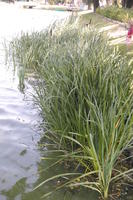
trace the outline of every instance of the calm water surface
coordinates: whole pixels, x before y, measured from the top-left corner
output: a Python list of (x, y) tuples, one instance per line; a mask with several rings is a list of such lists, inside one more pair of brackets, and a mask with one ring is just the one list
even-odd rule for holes
[[(66, 12), (64, 12), (37, 10), (25, 10), (17, 6), (19, 5), (8, 5), (0, 3), (0, 74), (0, 200), (40, 200), (42, 195), (46, 192), (50, 191), (51, 187), (53, 187), (53, 183), (51, 183), (42, 187), (37, 190), (33, 191), (34, 186), (38, 184), (46, 178), (58, 173), (63, 169), (56, 168), (54, 170), (49, 170), (45, 172), (41, 172), (43, 168), (48, 167), (48, 161), (41, 161), (41, 153), (38, 148), (38, 141), (40, 140), (41, 134), (38, 126), (41, 121), (38, 111), (33, 104), (29, 95), (25, 95), (20, 92), (18, 88), (18, 77), (14, 72), (12, 67), (5, 65), (5, 54), (3, 46), (3, 39), (10, 41), (13, 37), (19, 35), (22, 31), (29, 32), (36, 30), (42, 30), (56, 19), (65, 18), (70, 14)], [(96, 194), (84, 191), (76, 192), (66, 191), (64, 190), (53, 195), (48, 198), (50, 200), (96, 200), (98, 199)]]

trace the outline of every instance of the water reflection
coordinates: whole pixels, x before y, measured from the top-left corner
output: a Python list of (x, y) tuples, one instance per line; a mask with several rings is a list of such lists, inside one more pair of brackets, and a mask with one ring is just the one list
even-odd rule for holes
[(6, 199), (1, 195), (3, 190), (6, 191), (14, 190), (15, 185), (26, 176), (28, 183), (33, 183), (37, 180), (38, 176), (32, 176), (36, 173), (38, 169), (37, 164), (40, 160), (40, 153), (37, 149), (37, 143), (40, 137), (37, 127), (37, 125), (41, 119), (40, 120), (39, 114), (37, 110), (31, 101), (25, 101), (25, 95), (21, 93), (18, 89), (18, 82), (17, 77), (14, 79), (10, 77), (13, 76), (13, 72), (5, 66), (1, 64), (0, 68), (1, 70), (0, 93), (0, 200)]
[[(32, 102), (27, 102), (23, 101), (23, 95), (19, 93), (17, 88), (12, 91), (8, 92), (7, 88), (0, 87), (0, 91), (2, 88), (2, 92), (0, 98), (0, 112), (1, 110), (0, 119), (0, 153), (1, 151), (0, 158), (0, 192), (4, 190), (8, 190), (10, 195), (10, 188), (13, 193), (17, 185), (23, 180), (24, 184), (24, 180), (29, 184), (33, 183), (38, 179), (37, 172), (38, 168), (37, 164), (40, 160), (40, 154), (37, 150), (37, 141), (39, 140), (40, 136), (37, 130), (36, 124), (37, 124), (39, 120), (39, 116), (37, 110), (33, 108)], [(0, 199), (3, 199), (0, 194)], [(22, 178), (27, 177), (24, 179)]]
[[(51, 182), (46, 184), (47, 185), (42, 186), (34, 191), (32, 191), (33, 187), (33, 185), (35, 186), (39, 184), (47, 178), (53, 175), (60, 173), (66, 172), (64, 168), (62, 167), (55, 168), (48, 170), (44, 172), (40, 172), (45, 166), (46, 168), (49, 166), (49, 162), (45, 161), (46, 162), (42, 162), (38, 163), (38, 171), (39, 177), (37, 181), (32, 185), (31, 183), (31, 185), (27, 182), (27, 178), (23, 178), (17, 181), (14, 185), (10, 190), (6, 191), (3, 190), (2, 193), (3, 197), (7, 196), (7, 200), (41, 200), (44, 193), (50, 192), (50, 191), (55, 189), (58, 183), (57, 180)], [(83, 189), (71, 190), (67, 188), (68, 189), (63, 189), (52, 194), (52, 195), (46, 198), (49, 200), (88, 200), (86, 199), (98, 200), (98, 195), (94, 192)]]

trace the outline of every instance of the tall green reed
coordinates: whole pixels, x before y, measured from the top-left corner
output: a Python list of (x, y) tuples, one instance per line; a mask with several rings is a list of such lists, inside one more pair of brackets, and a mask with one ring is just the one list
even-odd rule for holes
[[(133, 172), (132, 168), (124, 172), (120, 164), (121, 156), (125, 150), (131, 146), (133, 135), (132, 125), (133, 121), (133, 93), (132, 86), (133, 72), (132, 74), (133, 67), (128, 62), (126, 57), (121, 56), (118, 50), (110, 46), (107, 38), (99, 33), (93, 28), (86, 27), (82, 28), (75, 24), (66, 22), (59, 25), (55, 25), (43, 32), (37, 32), (30, 35), (24, 34), (18, 39), (14, 40), (11, 45), (13, 54), (17, 60), (15, 61), (20, 63), (25, 73), (32, 69), (37, 76), (38, 81), (35, 87), (36, 93), (35, 102), (40, 106), (44, 120), (45, 137), (55, 144), (57, 149), (63, 152), (62, 156), (57, 156), (59, 160), (69, 158), (72, 164), (77, 164), (77, 169), (80, 165), (82, 168), (82, 173), (75, 178), (71, 179), (64, 184), (64, 186), (74, 187), (83, 186), (98, 191), (104, 199), (108, 198), (110, 189), (112, 182), (116, 181), (124, 176)], [(42, 185), (52, 178), (42, 182), (38, 187)], [(54, 179), (65, 175), (61, 174), (54, 177)], [(71, 174), (65, 174), (69, 176)]]

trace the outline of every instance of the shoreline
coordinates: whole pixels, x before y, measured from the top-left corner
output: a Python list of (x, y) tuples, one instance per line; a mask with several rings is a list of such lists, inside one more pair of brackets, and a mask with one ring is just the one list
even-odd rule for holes
[(88, 10), (86, 6), (86, 4), (82, 9), (81, 7), (68, 4), (69, 5), (56, 5), (44, 4), (44, 3), (31, 1), (27, 2), (23, 1), (24, 2), (13, 1), (15, 2), (0, 2), (0, 7), (1, 5), (4, 6), (13, 6), (25, 9), (34, 9), (47, 10), (62, 11), (80, 12), (89, 11), (89, 12), (93, 10)]

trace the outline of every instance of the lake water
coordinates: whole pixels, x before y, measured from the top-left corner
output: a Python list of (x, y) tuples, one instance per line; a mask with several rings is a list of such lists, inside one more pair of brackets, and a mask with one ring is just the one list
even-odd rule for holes
[[(49, 11), (30, 9), (32, 10), (23, 9), (18, 6), (19, 4), (15, 5), (11, 5), (0, 3), (0, 26), (1, 24), (0, 33), (0, 200), (40, 200), (42, 195), (46, 192), (50, 191), (53, 183), (48, 184), (42, 187), (37, 190), (33, 191), (34, 186), (38, 184), (46, 178), (58, 173), (63, 169), (57, 168), (43, 172), (42, 169), (47, 168), (49, 163), (48, 161), (41, 161), (42, 152), (38, 149), (38, 141), (40, 140), (41, 134), (39, 127), (41, 120), (38, 109), (34, 105), (28, 92), (25, 94), (21, 93), (18, 88), (18, 78), (11, 65), (5, 65), (5, 53), (3, 45), (3, 40), (10, 41), (14, 37), (20, 34), (22, 31), (27, 32), (38, 30), (42, 30), (56, 19), (66, 18), (70, 14), (66, 12)], [(48, 200), (98, 200), (97, 196), (95, 193), (82, 190), (82, 191), (74, 193), (74, 192), (64, 190), (49, 197)], [(30, 87), (26, 91), (30, 91)]]

